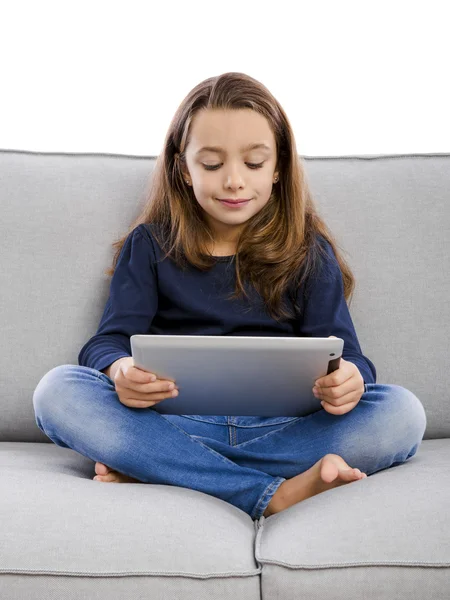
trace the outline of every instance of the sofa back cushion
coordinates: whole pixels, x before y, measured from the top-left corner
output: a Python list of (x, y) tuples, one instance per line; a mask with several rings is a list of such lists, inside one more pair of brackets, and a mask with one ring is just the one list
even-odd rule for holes
[[(146, 200), (156, 158), (90, 154), (38, 153), (0, 150), (0, 279), (1, 301), (0, 441), (49, 441), (35, 424), (32, 395), (41, 377), (58, 364), (78, 364), (78, 353), (86, 341), (96, 332), (108, 295), (110, 279), (103, 273), (111, 264), (114, 250), (111, 245), (137, 217)], [(363, 352), (377, 367), (377, 382), (405, 386), (423, 402), (427, 416), (426, 438), (450, 437), (450, 371), (447, 350), (450, 327), (450, 155), (430, 155), (330, 157), (303, 157), (307, 178), (319, 210), (336, 239), (356, 277), (356, 288), (349, 308)]]

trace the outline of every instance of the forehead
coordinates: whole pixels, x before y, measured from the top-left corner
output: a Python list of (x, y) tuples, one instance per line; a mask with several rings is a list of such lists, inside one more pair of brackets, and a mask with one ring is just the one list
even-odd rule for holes
[(242, 109), (240, 110), (207, 110), (199, 111), (195, 116), (191, 125), (189, 146), (196, 155), (205, 152), (215, 152), (223, 155), (229, 152), (246, 152), (254, 149), (270, 155), (275, 146), (275, 138), (267, 120), (261, 115), (250, 109)]

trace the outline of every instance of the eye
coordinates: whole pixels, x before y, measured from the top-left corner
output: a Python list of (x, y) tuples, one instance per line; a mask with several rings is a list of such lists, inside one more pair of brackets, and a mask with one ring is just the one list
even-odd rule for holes
[[(258, 164), (252, 163), (246, 163), (250, 168), (255, 169), (262, 168), (264, 161), (263, 162)], [(206, 170), (217, 170), (221, 165), (219, 164), (217, 165), (203, 165)]]

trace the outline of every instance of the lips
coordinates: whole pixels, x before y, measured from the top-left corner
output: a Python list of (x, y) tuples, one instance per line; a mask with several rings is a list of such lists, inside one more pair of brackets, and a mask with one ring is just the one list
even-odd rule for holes
[(219, 201), (224, 202), (235, 204), (241, 203), (250, 201), (252, 199), (218, 199)]

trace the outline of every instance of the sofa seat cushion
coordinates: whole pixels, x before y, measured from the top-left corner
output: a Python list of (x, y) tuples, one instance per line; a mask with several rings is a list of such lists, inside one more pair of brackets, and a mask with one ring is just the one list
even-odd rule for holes
[[(260, 598), (260, 570), (254, 559), (254, 546), (257, 524), (245, 513), (227, 502), (194, 490), (165, 485), (108, 483), (93, 480), (95, 463), (72, 450), (49, 443), (0, 442), (0, 499), (1, 532), (0, 541), (0, 598), (11, 597), (12, 586), (20, 587), (20, 575), (24, 586), (32, 586), (34, 591), (44, 581), (48, 594), (49, 585), (55, 585), (55, 576), (67, 579), (57, 597), (70, 598), (86, 588), (86, 577), (90, 578), (91, 594), (84, 597), (102, 597), (106, 577), (111, 585), (104, 592), (106, 598), (144, 597), (142, 590), (151, 590), (153, 597), (177, 597), (181, 586), (184, 598), (212, 597), (217, 598)], [(130, 587), (141, 591), (134, 596), (129, 595)], [(132, 583), (120, 580), (135, 579)]]
[(255, 550), (256, 559), (262, 566), (262, 598), (298, 598), (299, 589), (302, 597), (311, 600), (327, 598), (335, 600), (352, 600), (388, 598), (450, 598), (450, 468), (450, 439), (423, 440), (415, 456), (404, 463), (376, 473), (364, 479), (332, 489), (310, 498), (266, 519), (260, 518)]

